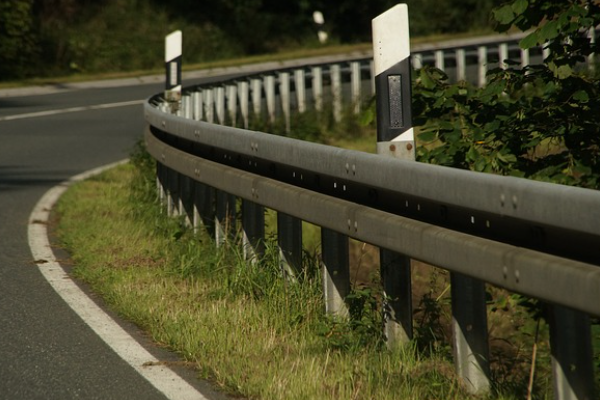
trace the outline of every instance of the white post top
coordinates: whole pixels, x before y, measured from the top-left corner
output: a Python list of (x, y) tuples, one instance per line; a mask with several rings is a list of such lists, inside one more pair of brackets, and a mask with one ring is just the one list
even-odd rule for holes
[(406, 4), (399, 4), (382, 14), (372, 20), (374, 59), (375, 75), (378, 75), (410, 56), (410, 42), (409, 29), (408, 8)]
[(165, 37), (165, 62), (168, 62), (182, 55), (182, 31), (178, 30), (171, 33)]
[(316, 24), (323, 25), (325, 21), (324, 22), (324, 17), (322, 13), (322, 12), (317, 10), (313, 12), (313, 20)]

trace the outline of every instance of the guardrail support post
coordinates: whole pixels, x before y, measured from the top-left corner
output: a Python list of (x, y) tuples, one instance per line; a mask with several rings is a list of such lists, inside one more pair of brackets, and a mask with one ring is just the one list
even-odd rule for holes
[(478, 86), (481, 87), (485, 86), (487, 82), (487, 46), (479, 46), (478, 49)]
[(166, 182), (165, 169), (164, 165), (157, 161), (156, 164), (156, 179), (158, 194), (158, 199), (160, 204), (164, 207), (166, 202)]
[(330, 73), (331, 85), (333, 108), (333, 112), (335, 122), (340, 122), (342, 118), (342, 86), (341, 67), (338, 63), (330, 66)]
[(520, 50), (521, 62), (521, 68), (524, 68), (530, 64), (530, 54), (529, 49), (522, 49)]
[(289, 72), (279, 72), (280, 95), (282, 111), (284, 117), (285, 125), (285, 129), (286, 133), (290, 133), (290, 115), (291, 111), (290, 80), (290, 76)]
[(279, 253), (280, 267), (285, 278), (293, 281), (302, 271), (302, 221), (285, 213), (277, 212), (277, 230)]
[(175, 171), (167, 167), (166, 175), (167, 179), (166, 182), (167, 192), (166, 190), (167, 206), (167, 215), (170, 217), (179, 215), (179, 174)]
[(214, 88), (210, 88), (203, 91), (205, 110), (206, 120), (209, 124), (214, 122)]
[[(586, 58), (587, 65), (588, 67), (588, 71), (593, 74), (595, 71), (595, 64), (596, 58), (595, 53), (590, 53)], [(594, 46), (596, 42), (596, 39), (595, 28), (589, 28), (587, 36), (590, 42), (590, 45)]]
[(507, 43), (500, 43), (498, 47), (499, 63), (499, 67), (502, 69), (507, 69), (508, 67), (508, 63), (507, 65), (506, 61), (508, 58), (508, 47)]
[(453, 318), (452, 322), (454, 357), (457, 373), (470, 392), (479, 394), (488, 392), (490, 387), (489, 370), (489, 356), (487, 326), (487, 313), (485, 291), (485, 284), (481, 281), (456, 273), (451, 273), (451, 284), (452, 312)]
[(225, 87), (220, 86), (216, 88), (215, 109), (216, 107), (217, 122), (222, 125), (225, 125)]
[(460, 82), (466, 80), (466, 60), (465, 49), (457, 49), (455, 53), (456, 59), (456, 76), (457, 82)]
[(326, 313), (343, 318), (348, 316), (348, 309), (345, 300), (346, 296), (350, 293), (349, 266), (349, 241), (348, 237), (323, 227), (321, 231), (322, 241), (323, 279)]
[(184, 175), (180, 175), (179, 179), (180, 181), (180, 191), (181, 197), (180, 201), (181, 205), (180, 210), (184, 218), (184, 224), (188, 227), (193, 227), (194, 211), (193, 190), (192, 179)]
[(354, 114), (358, 114), (360, 112), (361, 100), (361, 67), (360, 62), (350, 62), (351, 78), (351, 96)]
[(238, 83), (238, 94), (240, 105), (240, 110), (242, 118), (243, 124), (244, 129), (248, 129), (249, 125), (249, 81), (243, 81)]
[(259, 118), (261, 116), (262, 104), (262, 80), (254, 77), (251, 81), (252, 101), (252, 106), (255, 118)]
[(212, 188), (200, 182), (194, 182), (194, 206), (193, 223), (194, 231), (197, 232), (201, 224), (210, 234), (215, 236), (215, 190)]
[(435, 67), (441, 70), (445, 70), (445, 57), (444, 50), (436, 50), (434, 54), (435, 54)]
[(217, 247), (219, 247), (226, 243), (229, 237), (235, 230), (236, 204), (236, 197), (220, 190), (216, 190), (216, 204), (215, 227), (215, 239)]
[(272, 75), (268, 75), (264, 77), (264, 84), (266, 103), (268, 116), (271, 123), (275, 122), (276, 115), (275, 104), (275, 77)]
[[(378, 154), (409, 160), (415, 160), (415, 147), (411, 113), (411, 73), (408, 15), (408, 10), (406, 4), (399, 4), (376, 18), (372, 22), (376, 88), (377, 116), (377, 150)], [(412, 337), (412, 303), (411, 280), (411, 262), (408, 257), (385, 249), (380, 249), (380, 261), (381, 277), (384, 290), (384, 336), (390, 349), (407, 343)]]
[(237, 120), (237, 85), (233, 84), (227, 86), (227, 93), (226, 97), (228, 115), (230, 120), (229, 126), (236, 126)]
[(294, 77), (296, 96), (297, 96), (298, 110), (299, 113), (304, 113), (306, 110), (306, 90), (305, 77), (305, 73), (304, 69), (296, 69), (294, 72)]
[(264, 255), (264, 240), (265, 232), (264, 211), (264, 207), (257, 204), (249, 200), (244, 199), (242, 202), (242, 220), (243, 242), (243, 251), (244, 259), (252, 262), (253, 263), (258, 262), (260, 258)]
[(201, 91), (196, 91), (192, 93), (193, 113), (192, 118), (195, 120), (202, 120), (203, 116), (203, 95)]
[(323, 86), (322, 71), (322, 67), (313, 67), (311, 71), (312, 75), (312, 92), (315, 110), (320, 113), (323, 109)]
[(594, 380), (593, 351), (591, 340), (590, 323), (588, 315), (572, 309), (557, 305), (552, 305), (550, 312), (550, 337), (555, 399), (560, 400), (587, 400), (596, 399)]

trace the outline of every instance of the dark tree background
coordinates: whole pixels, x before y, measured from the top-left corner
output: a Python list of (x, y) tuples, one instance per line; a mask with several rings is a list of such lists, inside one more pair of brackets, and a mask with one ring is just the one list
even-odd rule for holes
[[(218, 0), (208, 1), (186, 0), (31, 0), (0, 0), (0, 80), (18, 79), (33, 76), (50, 76), (81, 72), (100, 72), (144, 69), (160, 67), (164, 35), (177, 28), (184, 31), (184, 56), (187, 62), (208, 61), (230, 57), (265, 53), (302, 47), (318, 46), (312, 19), (313, 10), (323, 11), (332, 43), (369, 42), (371, 37), (371, 19), (396, 4), (394, 0), (298, 0), (292, 1), (270, 0)], [(405, 0), (409, 7), (412, 36), (479, 30), (491, 28), (490, 11), (501, 0)]]

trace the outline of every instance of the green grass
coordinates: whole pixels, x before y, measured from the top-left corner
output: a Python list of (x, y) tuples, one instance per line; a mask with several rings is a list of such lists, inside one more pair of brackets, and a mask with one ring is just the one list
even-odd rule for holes
[[(195, 366), (200, 377), (209, 379), (227, 392), (252, 398), (271, 399), (464, 399), (469, 397), (458, 385), (447, 352), (423, 352), (415, 343), (395, 352), (386, 351), (378, 335), (366, 335), (356, 322), (338, 321), (325, 316), (318, 272), (314, 259), (307, 258), (308, 272), (298, 284), (287, 284), (280, 278), (272, 242), (267, 244), (267, 255), (259, 264), (248, 265), (241, 259), (239, 247), (231, 245), (216, 251), (211, 239), (202, 233), (195, 235), (177, 220), (168, 219), (154, 200), (153, 180), (146, 159), (144, 168), (125, 165), (74, 186), (62, 198), (57, 209), (60, 220), (58, 232), (62, 242), (71, 251), (75, 267), (72, 273), (103, 297), (110, 307), (145, 330), (159, 345), (167, 347)], [(379, 317), (373, 313), (367, 317), (376, 323)]]

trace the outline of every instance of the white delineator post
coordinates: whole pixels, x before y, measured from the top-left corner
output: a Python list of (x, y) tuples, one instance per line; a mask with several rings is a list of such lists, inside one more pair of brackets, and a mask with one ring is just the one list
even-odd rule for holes
[[(408, 11), (406, 4), (399, 4), (373, 20), (373, 37), (377, 110), (377, 153), (406, 160), (415, 160), (415, 146), (411, 112), (411, 76)], [(485, 293), (485, 287), (483, 283), (472, 278), (452, 273), (453, 342), (456, 370), (469, 392), (484, 393), (490, 390)], [(409, 257), (383, 249), (380, 253), (381, 274), (384, 292), (384, 332), (389, 348), (407, 342), (412, 336), (411, 274)]]
[[(376, 18), (372, 21), (377, 117), (377, 154), (408, 160), (415, 160), (415, 148), (411, 114), (411, 72), (409, 39), (408, 10), (406, 4), (399, 4)], [(388, 348), (394, 348), (408, 343), (412, 338), (412, 302), (411, 279), (411, 260), (407, 256), (384, 249), (380, 249), (380, 267), (384, 296), (384, 335)]]
[(320, 43), (324, 44), (326, 43), (328, 39), (328, 35), (324, 28), (325, 22), (322, 12), (317, 10), (318, 11), (314, 11), (313, 16), (313, 20), (317, 28), (317, 35)]
[(415, 156), (414, 136), (412, 127), (411, 104), (410, 51), (408, 17), (408, 7), (404, 4), (399, 4), (376, 18), (372, 20), (374, 60), (377, 110), (377, 153), (383, 155), (388, 155), (403, 159), (414, 160)]
[(168, 102), (178, 104), (181, 99), (181, 76), (182, 54), (182, 32), (178, 30), (173, 32), (165, 37), (165, 63), (166, 77), (165, 98)]

